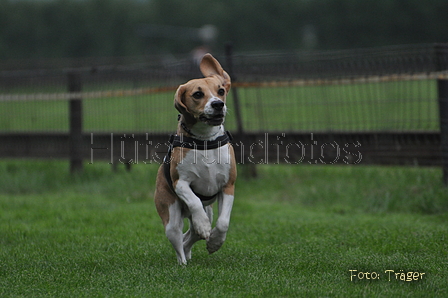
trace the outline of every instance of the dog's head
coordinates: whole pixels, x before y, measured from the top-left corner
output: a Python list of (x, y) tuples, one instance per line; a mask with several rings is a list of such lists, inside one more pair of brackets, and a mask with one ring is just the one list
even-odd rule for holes
[(225, 104), (227, 95), (230, 89), (231, 83), (230, 77), (222, 68), (218, 61), (210, 54), (206, 54), (202, 59), (200, 65), (200, 69), (205, 78), (191, 80), (183, 85), (180, 85), (176, 92), (174, 102), (176, 109), (182, 114), (195, 119), (195, 121), (200, 121), (212, 126), (222, 125), (226, 114), (227, 108)]

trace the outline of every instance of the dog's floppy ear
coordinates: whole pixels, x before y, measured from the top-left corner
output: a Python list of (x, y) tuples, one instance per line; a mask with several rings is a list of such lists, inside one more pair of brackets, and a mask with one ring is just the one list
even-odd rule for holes
[(187, 108), (184, 103), (184, 98), (186, 90), (186, 86), (185, 84), (179, 86), (175, 94), (174, 101), (174, 105), (177, 110), (182, 114), (187, 111)]
[(203, 57), (200, 64), (200, 68), (201, 72), (204, 76), (204, 77), (208, 77), (216, 75), (218, 75), (224, 79), (223, 82), (224, 87), (227, 91), (230, 89), (231, 81), (230, 76), (223, 69), (220, 64), (211, 54), (207, 53)]

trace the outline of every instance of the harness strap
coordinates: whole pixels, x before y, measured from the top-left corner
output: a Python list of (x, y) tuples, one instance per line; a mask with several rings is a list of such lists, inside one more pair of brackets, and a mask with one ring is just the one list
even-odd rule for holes
[[(192, 138), (174, 135), (171, 135), (169, 140), (170, 146), (168, 151), (163, 161), (164, 165), (164, 175), (172, 191), (175, 193), (170, 173), (170, 165), (172, 149), (176, 147), (182, 147), (190, 149), (203, 150), (215, 149), (225, 145), (231, 141), (232, 139), (231, 133), (227, 131), (224, 135), (219, 137), (213, 141), (202, 141)], [(206, 196), (196, 193), (193, 189), (194, 194), (202, 201), (208, 201), (214, 198), (218, 193), (211, 196)]]

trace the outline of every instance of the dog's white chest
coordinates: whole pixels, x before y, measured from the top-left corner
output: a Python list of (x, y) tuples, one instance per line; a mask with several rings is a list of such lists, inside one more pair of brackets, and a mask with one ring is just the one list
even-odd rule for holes
[(181, 162), (177, 166), (177, 170), (179, 174), (179, 179), (188, 182), (193, 190), (198, 193), (205, 196), (210, 196), (218, 193), (227, 182), (228, 183), (231, 164), (231, 159), (229, 149), (229, 145), (210, 150), (189, 150), (185, 155)]

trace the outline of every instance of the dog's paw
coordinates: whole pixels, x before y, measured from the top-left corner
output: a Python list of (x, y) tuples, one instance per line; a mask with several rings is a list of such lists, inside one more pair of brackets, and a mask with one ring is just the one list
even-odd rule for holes
[(190, 249), (186, 251), (184, 251), (186, 260), (187, 261), (191, 260), (191, 249)]
[(207, 249), (210, 255), (220, 249), (224, 242), (226, 237), (226, 234), (221, 233), (220, 234), (216, 228), (214, 228), (211, 233), (210, 237), (207, 241)]
[(196, 218), (196, 221), (194, 217), (193, 218), (193, 225), (197, 235), (202, 239), (209, 239), (211, 232), (211, 225), (209, 220), (208, 217), (205, 216), (204, 218), (199, 218), (201, 219)]
[(178, 264), (182, 266), (186, 266), (187, 264), (187, 259), (184, 257), (179, 257), (178, 255)]

